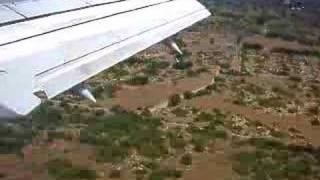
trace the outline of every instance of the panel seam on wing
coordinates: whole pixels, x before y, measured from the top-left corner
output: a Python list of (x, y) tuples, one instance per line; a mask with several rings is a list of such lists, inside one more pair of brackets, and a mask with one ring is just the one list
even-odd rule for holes
[(62, 11), (49, 13), (36, 16), (30, 17), (26, 17), (24, 14), (20, 13), (16, 10), (7, 5), (2, 5), (8, 8), (18, 14), (24, 17), (26, 19), (21, 19), (8, 22), (4, 23), (0, 23), (0, 27), (9, 25), (17, 23), (29, 21), (37, 19), (51, 16), (66, 13), (81, 10), (91, 8), (105, 5), (122, 2), (128, 0), (115, 0), (117, 1), (102, 3), (89, 5), (87, 6), (76, 8)]
[(35, 77), (40, 76), (44, 74), (59, 68), (75, 62), (85, 57), (95, 53), (103, 50), (110, 47), (123, 42), (136, 36), (138, 36), (150, 31), (151, 31), (158, 28), (180, 20), (184, 18), (200, 12), (206, 10), (205, 8), (198, 10), (181, 17), (176, 19), (173, 21), (168, 21), (165, 23), (154, 27), (143, 31), (139, 33), (128, 37), (124, 39), (117, 42), (111, 44), (107, 46), (103, 47), (91, 52), (81, 56), (75, 59), (69, 60), (69, 61), (52, 68), (40, 73), (35, 75)]
[(136, 11), (143, 9), (144, 9), (155, 6), (162, 4), (168, 3), (175, 0), (169, 0), (167, 1), (158, 3), (133, 9), (117, 13), (110, 15), (105, 16), (95, 19), (90, 20), (76, 24), (68, 26), (53, 30), (39, 34), (34, 35), (27, 37), (12, 41), (1, 44), (0, 43), (0, 47), (19, 42), (33, 38), (48, 34), (62, 30), (73, 27), (81, 25), (92, 22), (108, 18), (118, 15), (131, 12)]

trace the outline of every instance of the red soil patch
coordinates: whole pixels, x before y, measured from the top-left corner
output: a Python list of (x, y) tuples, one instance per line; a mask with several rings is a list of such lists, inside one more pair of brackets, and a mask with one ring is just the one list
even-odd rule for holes
[(117, 91), (116, 96), (113, 100), (112, 104), (118, 104), (127, 109), (131, 110), (135, 110), (140, 107), (148, 107), (156, 105), (165, 101), (173, 94), (182, 93), (186, 91), (191, 91), (200, 88), (209, 84), (212, 80), (212, 75), (208, 74), (203, 74), (198, 77), (181, 79), (176, 82), (178, 83), (167, 82), (155, 84), (152, 84), (135, 88), (136, 89), (124, 89)]
[(296, 52), (304, 52), (309, 51), (307, 52), (311, 52), (316, 48), (314, 48), (310, 46), (303, 45), (297, 42), (286, 41), (278, 38), (268, 38), (258, 35), (254, 35), (256, 36), (252, 36), (244, 38), (242, 42), (245, 44), (250, 44), (252, 45), (257, 44), (262, 46), (266, 50), (271, 51), (275, 49), (282, 48), (288, 49), (292, 50)]
[(311, 125), (307, 117), (303, 115), (283, 115), (283, 116), (275, 114), (270, 113), (266, 113), (261, 110), (243, 106), (237, 105), (227, 101), (222, 97), (199, 97), (201, 98), (196, 98), (186, 103), (189, 105), (194, 106), (201, 109), (207, 109), (211, 110), (215, 108), (223, 109), (223, 110), (231, 112), (248, 118), (252, 120), (256, 120), (272, 128), (278, 128), (287, 132), (290, 128), (294, 128), (300, 131), (305, 138), (314, 146), (320, 146), (320, 139), (317, 137), (320, 137), (320, 127), (315, 127)]

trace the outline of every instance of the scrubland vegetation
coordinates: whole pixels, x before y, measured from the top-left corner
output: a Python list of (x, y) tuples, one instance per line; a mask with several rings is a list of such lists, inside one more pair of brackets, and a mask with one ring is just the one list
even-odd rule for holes
[[(215, 179), (217, 174), (227, 174), (236, 180), (268, 180), (283, 179), (287, 180), (320, 179), (319, 135), (320, 119), (319, 48), (319, 34), (312, 28), (308, 31), (309, 21), (303, 26), (302, 15), (280, 7), (270, 8), (269, 1), (240, 1), (216, 0), (214, 6), (212, 1), (206, 0), (205, 3), (215, 15), (200, 23), (177, 36), (177, 42), (184, 52), (185, 56), (176, 56), (169, 52), (163, 55), (156, 48), (138, 55), (107, 70), (89, 81), (98, 103), (94, 104), (67, 93), (41, 105), (30, 116), (14, 122), (0, 124), (0, 157), (15, 153), (21, 159), (26, 159), (25, 166), (29, 166), (28, 158), (35, 159), (32, 168), (34, 173), (42, 173), (53, 179), (60, 180), (87, 179), (126, 179), (149, 180), (188, 179), (193, 172), (203, 179)], [(205, 78), (207, 83), (192, 90), (188, 85), (197, 83)], [(139, 105), (155, 97), (161, 100), (151, 105)], [(138, 93), (131, 92), (147, 92), (154, 87), (158, 94)], [(2, 172), (0, 163), (0, 178), (9, 176), (6, 172)], [(137, 102), (127, 102), (136, 96), (140, 97)], [(163, 92), (167, 86), (177, 91)], [(229, 168), (231, 172), (220, 172)], [(175, 57), (182, 61), (176, 63)], [(123, 96), (131, 97), (119, 97), (118, 92)], [(214, 169), (219, 166), (219, 171)]]

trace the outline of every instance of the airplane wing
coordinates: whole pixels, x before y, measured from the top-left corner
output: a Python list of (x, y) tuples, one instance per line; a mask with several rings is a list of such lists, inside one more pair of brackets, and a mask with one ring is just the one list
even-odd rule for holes
[(53, 0), (1, 0), (0, 5), (0, 118), (9, 118), (27, 114), (42, 102), (34, 93), (41, 91), (45, 93), (48, 98), (52, 98), (82, 82), (102, 71), (157, 43), (173, 35), (210, 15), (206, 8), (195, 0), (67, 0), (63, 1)]

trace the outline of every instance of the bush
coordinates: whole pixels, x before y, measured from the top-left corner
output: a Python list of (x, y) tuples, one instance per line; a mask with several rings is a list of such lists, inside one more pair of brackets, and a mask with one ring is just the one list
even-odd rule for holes
[(292, 49), (284, 47), (276, 47), (274, 48), (270, 51), (278, 53), (291, 54), (307, 55), (311, 55), (312, 53), (312, 51), (307, 49)]
[(320, 59), (320, 51), (314, 51), (313, 54), (313, 56), (319, 59)]
[(246, 167), (254, 166), (257, 163), (258, 159), (255, 152), (241, 152), (237, 154), (236, 153), (235, 159), (240, 162), (240, 164)]
[(187, 144), (186, 140), (182, 137), (178, 137), (177, 138), (176, 133), (174, 137), (170, 137), (170, 143), (171, 147), (175, 148), (176, 149), (184, 149)]
[(217, 82), (221, 82), (222, 83), (226, 82), (226, 79), (220, 76), (216, 76), (218, 77), (215, 77), (215, 81)]
[(204, 89), (202, 89), (198, 91), (193, 95), (195, 96), (199, 96), (197, 97), (202, 96), (203, 96), (211, 94), (211, 90), (206, 88)]
[(269, 98), (265, 98), (267, 99), (262, 98), (258, 98), (257, 100), (260, 106), (266, 107), (269, 108), (282, 108), (286, 107), (286, 102), (280, 98), (278, 97), (273, 97)]
[(188, 154), (185, 154), (181, 157), (180, 162), (181, 164), (185, 165), (189, 166), (187, 165), (192, 165), (192, 155), (190, 153), (186, 153)]
[(257, 148), (264, 149), (275, 149), (279, 150), (284, 148), (285, 146), (282, 142), (271, 138), (252, 138), (254, 139), (250, 139), (250, 144), (256, 146)]
[(315, 118), (310, 121), (310, 122), (312, 126), (320, 126), (320, 121), (317, 119)]
[(145, 69), (144, 67), (144, 72), (147, 74), (154, 75), (158, 74), (159, 69), (165, 69), (170, 66), (170, 63), (165, 61), (155, 60), (146, 60)]
[(48, 162), (47, 166), (49, 174), (56, 178), (58, 180), (76, 180), (81, 179), (92, 180), (96, 179), (97, 175), (96, 176), (96, 171), (83, 167), (72, 165), (70, 161), (60, 159), (56, 159)]
[(193, 95), (194, 94), (190, 91), (185, 91), (183, 94), (184, 99), (192, 99)]
[(251, 49), (260, 50), (264, 48), (261, 44), (256, 43), (252, 43), (247, 42), (243, 43), (243, 48), (247, 49)]
[(195, 121), (212, 121), (214, 118), (215, 117), (211, 114), (206, 112), (202, 112), (196, 117)]
[(113, 169), (110, 171), (109, 178), (120, 178), (121, 176), (121, 171), (117, 169)]
[(312, 106), (307, 109), (309, 111), (307, 112), (313, 115), (319, 115), (320, 113), (320, 106), (319, 108), (316, 104), (316, 106)]
[(50, 128), (54, 128), (63, 124), (64, 123), (62, 114), (61, 110), (58, 109), (51, 106), (47, 103), (43, 103), (31, 113), (32, 122), (35, 128), (40, 129), (44, 129), (44, 128), (48, 129)]
[(188, 70), (187, 71), (187, 76), (190, 77), (195, 77), (199, 75), (199, 73), (190, 69)]
[(145, 85), (149, 83), (149, 78), (146, 76), (140, 75), (136, 75), (130, 78), (130, 79), (126, 81), (127, 84), (132, 85)]
[(124, 147), (113, 145), (111, 146), (106, 146), (98, 147), (96, 155), (96, 160), (99, 162), (119, 162), (124, 159), (128, 156), (128, 152), (126, 148)]
[(202, 152), (206, 150), (205, 149), (209, 142), (209, 137), (207, 136), (200, 135), (196, 135), (194, 134), (192, 138), (192, 141), (191, 141), (194, 146), (194, 150), (198, 152)]
[(304, 176), (310, 174), (311, 170), (311, 168), (308, 164), (307, 162), (301, 160), (299, 161), (294, 162), (290, 162), (286, 165), (285, 169), (286, 173), (289, 178), (295, 178)]
[(134, 113), (118, 111), (111, 115), (105, 115), (100, 117), (96, 117), (88, 122), (87, 126), (81, 130), (81, 142), (91, 144), (96, 146), (96, 160), (99, 162), (120, 162), (127, 158), (129, 149), (132, 148), (136, 149), (140, 155), (143, 155), (148, 157), (157, 158), (168, 153), (165, 141), (162, 137), (165, 136), (164, 132), (160, 129), (161, 123), (160, 119), (156, 118), (142, 116)]
[(114, 97), (114, 94), (116, 90), (116, 86), (112, 84), (110, 84), (103, 86), (99, 86), (95, 88), (94, 87), (93, 93), (94, 97), (101, 99), (106, 99)]
[(173, 107), (179, 105), (181, 103), (181, 99), (179, 94), (175, 94), (169, 97), (169, 99), (168, 106)]
[(162, 170), (158, 170), (151, 173), (148, 179), (151, 180), (164, 180), (168, 178), (181, 178), (182, 176), (182, 171), (174, 169), (164, 169)]
[(272, 86), (272, 91), (276, 93), (287, 97), (291, 97), (291, 98), (295, 96), (295, 94), (291, 92), (286, 89), (279, 86), (274, 86), (273, 88)]
[(193, 66), (192, 62), (183, 60), (181, 60), (182, 58), (180, 57), (176, 57), (179, 59), (180, 59), (180, 61), (175, 63), (173, 66), (174, 69), (182, 70), (190, 68)]
[(124, 108), (119, 105), (115, 105), (111, 107), (110, 110), (111, 112), (119, 114), (126, 113), (128, 112), (124, 109)]
[(214, 135), (216, 138), (227, 139), (228, 137), (228, 135), (226, 131), (222, 130), (216, 130), (215, 132), (214, 130)]
[(299, 76), (291, 76), (290, 75), (289, 80), (296, 82), (301, 82), (302, 80), (303, 79)]
[(172, 113), (176, 115), (178, 117), (186, 117), (188, 115), (188, 111), (180, 108), (175, 108), (177, 109), (172, 110)]
[(4, 124), (0, 124), (0, 154), (10, 154), (14, 153), (19, 154), (21, 153), (21, 148), (27, 144), (32, 142), (32, 138), (33, 132), (31, 128), (21, 127), (19, 126), (21, 125), (15, 124), (14, 126), (10, 126), (3, 123)]
[(118, 66), (114, 66), (109, 69), (109, 72), (113, 73), (113, 77), (117, 79), (121, 78), (121, 77), (129, 75), (130, 73), (122, 67), (121, 68), (120, 63)]

